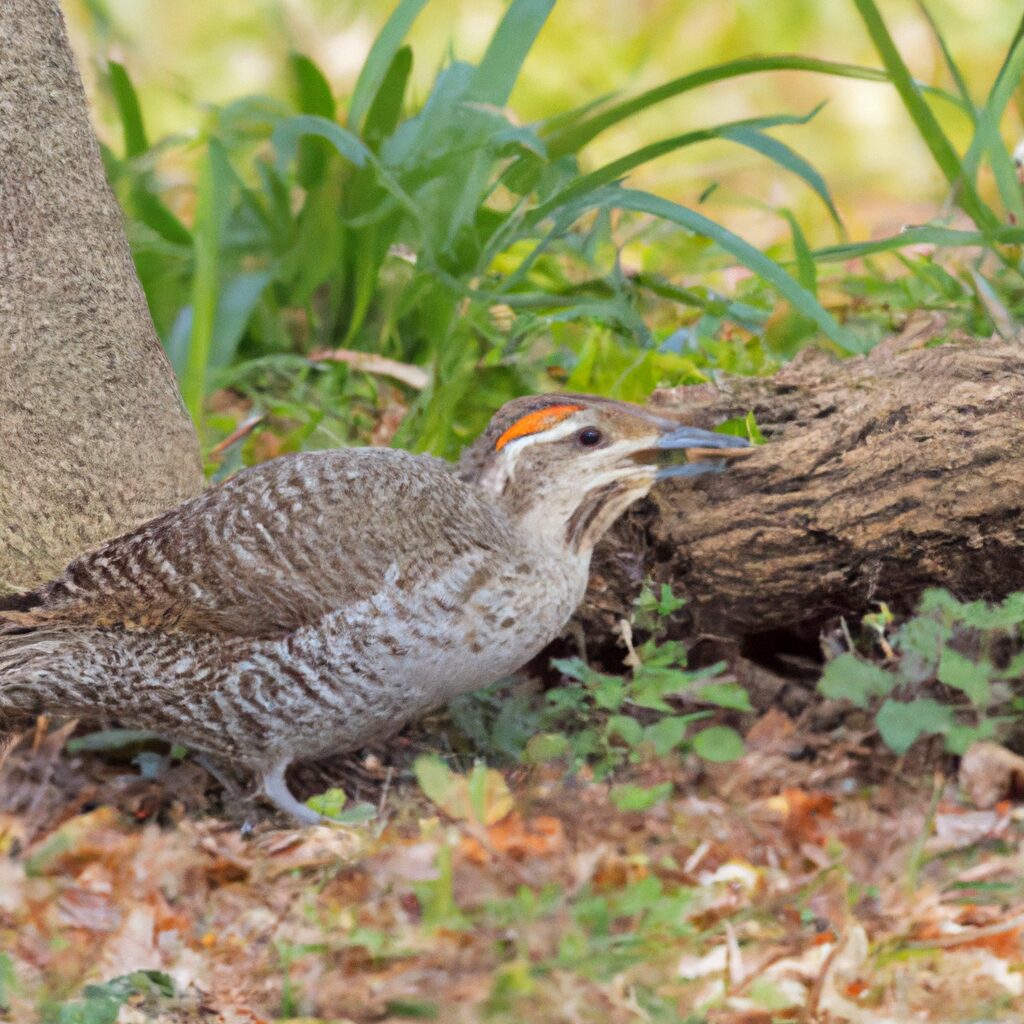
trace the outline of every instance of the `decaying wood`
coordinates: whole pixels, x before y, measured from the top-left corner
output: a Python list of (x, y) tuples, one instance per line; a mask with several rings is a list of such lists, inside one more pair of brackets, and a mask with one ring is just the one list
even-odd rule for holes
[(195, 432), (180, 400), (173, 373), (158, 341), (130, 256), (119, 209), (105, 179), (98, 148), (90, 128), (85, 99), (56, 0), (6, 0), (0, 4), (0, 466), (0, 593), (33, 586), (58, 572), (72, 556), (198, 492), (203, 481)]
[(1024, 586), (1024, 349), (1008, 342), (968, 342), (908, 350), (887, 342), (868, 356), (842, 361), (809, 351), (770, 379), (729, 378), (709, 385), (660, 391), (651, 398), (653, 407), (703, 427), (752, 411), (769, 443), (726, 473), (654, 491), (651, 500), (628, 517), (599, 554), (590, 614), (625, 604), (646, 571), (687, 596), (697, 634), (750, 643), (769, 634), (776, 645), (784, 634), (813, 644), (822, 625), (838, 616), (859, 616), (880, 600), (899, 608), (912, 607), (923, 587), (943, 585), (964, 598), (995, 599)]

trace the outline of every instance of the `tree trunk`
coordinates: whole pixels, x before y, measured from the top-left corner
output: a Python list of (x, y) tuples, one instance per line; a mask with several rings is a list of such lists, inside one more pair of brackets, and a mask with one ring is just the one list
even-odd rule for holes
[(173, 373), (159, 343), (130, 256), (119, 209), (105, 179), (98, 148), (90, 128), (84, 94), (56, 0), (4, 0), (0, 5), (0, 366), (0, 592), (30, 587), (55, 574), (72, 556), (199, 491), (203, 481), (195, 432), (181, 402)]
[(887, 342), (867, 356), (839, 362), (809, 351), (771, 378), (732, 378), (712, 385), (664, 390), (651, 397), (654, 409), (703, 427), (752, 412), (769, 443), (725, 473), (655, 490), (650, 501), (630, 514), (599, 552), (588, 614), (622, 612), (645, 572), (669, 583), (686, 598), (696, 634), (755, 650), (817, 643), (820, 627), (842, 615), (857, 617), (881, 600), (901, 609), (912, 607), (923, 587), (944, 586), (964, 598), (996, 599), (1024, 585), (1024, 348), (1001, 342), (976, 342), (906, 350), (907, 338)]

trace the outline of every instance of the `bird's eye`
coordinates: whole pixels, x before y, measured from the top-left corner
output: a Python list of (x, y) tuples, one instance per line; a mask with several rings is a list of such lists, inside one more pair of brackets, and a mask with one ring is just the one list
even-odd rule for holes
[(603, 436), (600, 430), (592, 427), (588, 427), (581, 430), (577, 435), (577, 440), (580, 445), (584, 447), (594, 447), (602, 442)]

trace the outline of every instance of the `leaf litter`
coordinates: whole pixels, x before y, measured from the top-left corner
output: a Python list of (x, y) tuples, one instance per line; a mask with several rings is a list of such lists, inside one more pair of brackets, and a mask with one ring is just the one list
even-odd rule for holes
[[(397, 1022), (423, 1018), (452, 1022), (714, 1022), (718, 1023), (1020, 1020), (1024, 1014), (1024, 813), (1006, 800), (979, 810), (964, 797), (953, 778), (907, 773), (894, 758), (887, 776), (868, 785), (856, 770), (860, 739), (850, 733), (808, 761), (793, 756), (809, 742), (792, 721), (776, 710), (757, 721), (741, 761), (709, 765), (694, 757), (653, 756), (602, 781), (555, 761), (511, 770), (450, 764), (428, 753), (399, 768), (374, 818), (361, 825), (282, 828), (260, 815), (251, 828), (215, 813), (204, 772), (185, 760), (154, 780), (141, 779), (129, 765), (86, 752), (63, 754), (70, 730), (42, 730), (8, 753), (0, 784), (0, 1020), (74, 1022)], [(652, 805), (635, 811), (615, 795), (626, 784), (658, 795)]]

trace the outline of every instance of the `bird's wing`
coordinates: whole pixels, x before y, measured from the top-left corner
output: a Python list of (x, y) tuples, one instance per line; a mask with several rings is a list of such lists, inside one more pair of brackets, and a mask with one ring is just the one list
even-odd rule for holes
[(263, 637), (281, 636), (321, 618), (326, 613), (394, 587), (410, 591), (468, 555), (474, 560), (502, 544), (508, 525), (501, 512), (471, 486), (458, 481), (441, 460), (384, 449), (346, 449), (282, 457), (246, 471), (136, 529), (74, 560), (57, 580), (35, 591), (0, 602), (0, 618), (11, 632), (51, 623), (74, 623), (109, 627), (193, 631)]

